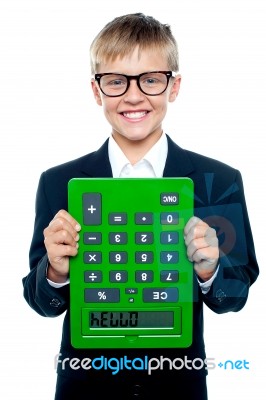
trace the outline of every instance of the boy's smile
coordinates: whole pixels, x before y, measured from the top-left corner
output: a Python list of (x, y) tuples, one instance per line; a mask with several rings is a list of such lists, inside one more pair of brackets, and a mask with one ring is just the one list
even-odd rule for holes
[[(136, 145), (143, 147), (146, 152), (155, 144), (161, 135), (162, 131), (162, 122), (167, 111), (168, 102), (173, 102), (178, 94), (180, 83), (180, 75), (175, 78), (171, 78), (167, 88), (162, 94), (155, 96), (150, 96), (143, 93), (139, 88), (135, 79), (131, 79), (129, 89), (122, 95), (118, 97), (108, 97), (101, 92), (98, 83), (93, 80), (92, 87), (95, 98), (98, 104), (103, 106), (104, 113), (112, 128), (112, 135), (124, 152), (130, 146), (136, 147)], [(137, 46), (132, 54), (100, 65), (100, 69), (97, 73), (112, 73), (130, 75), (136, 75), (144, 72), (159, 71), (165, 71), (169, 70), (166, 59), (165, 61), (160, 50), (143, 50), (139, 53)]]

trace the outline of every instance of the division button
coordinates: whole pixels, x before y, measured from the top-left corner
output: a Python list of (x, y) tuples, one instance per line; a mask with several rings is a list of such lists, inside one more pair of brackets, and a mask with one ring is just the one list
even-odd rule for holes
[(95, 271), (97, 270), (91, 271), (92, 270), (88, 270), (84, 272), (84, 279), (85, 283), (97, 283), (102, 282), (102, 272), (100, 271)]

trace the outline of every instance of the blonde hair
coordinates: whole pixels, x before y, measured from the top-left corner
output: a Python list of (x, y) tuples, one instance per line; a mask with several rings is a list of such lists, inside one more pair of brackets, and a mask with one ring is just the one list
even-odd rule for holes
[(116, 18), (107, 24), (98, 34), (93, 41), (90, 48), (91, 64), (91, 71), (93, 75), (98, 72), (99, 65), (108, 61), (113, 61), (118, 57), (122, 58), (131, 54), (138, 45), (140, 51), (148, 49), (159, 49), (162, 53), (166, 57), (169, 69), (178, 73), (179, 68), (178, 61), (178, 50), (176, 41), (168, 24), (162, 24), (151, 16), (147, 16), (141, 13), (123, 15)]

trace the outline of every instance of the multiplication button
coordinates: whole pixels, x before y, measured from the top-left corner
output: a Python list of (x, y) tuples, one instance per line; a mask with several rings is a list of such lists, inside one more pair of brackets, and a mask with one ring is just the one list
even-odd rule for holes
[(100, 252), (84, 252), (83, 260), (85, 264), (100, 264), (102, 261), (102, 253)]

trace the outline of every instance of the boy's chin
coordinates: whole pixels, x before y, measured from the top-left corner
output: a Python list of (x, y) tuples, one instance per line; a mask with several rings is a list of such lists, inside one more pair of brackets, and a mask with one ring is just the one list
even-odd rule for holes
[(156, 142), (158, 140), (162, 133), (162, 131), (158, 132), (135, 132), (117, 133), (113, 133), (114, 138), (118, 140), (116, 141), (127, 141), (135, 143), (137, 142), (150, 141), (154, 141)]

